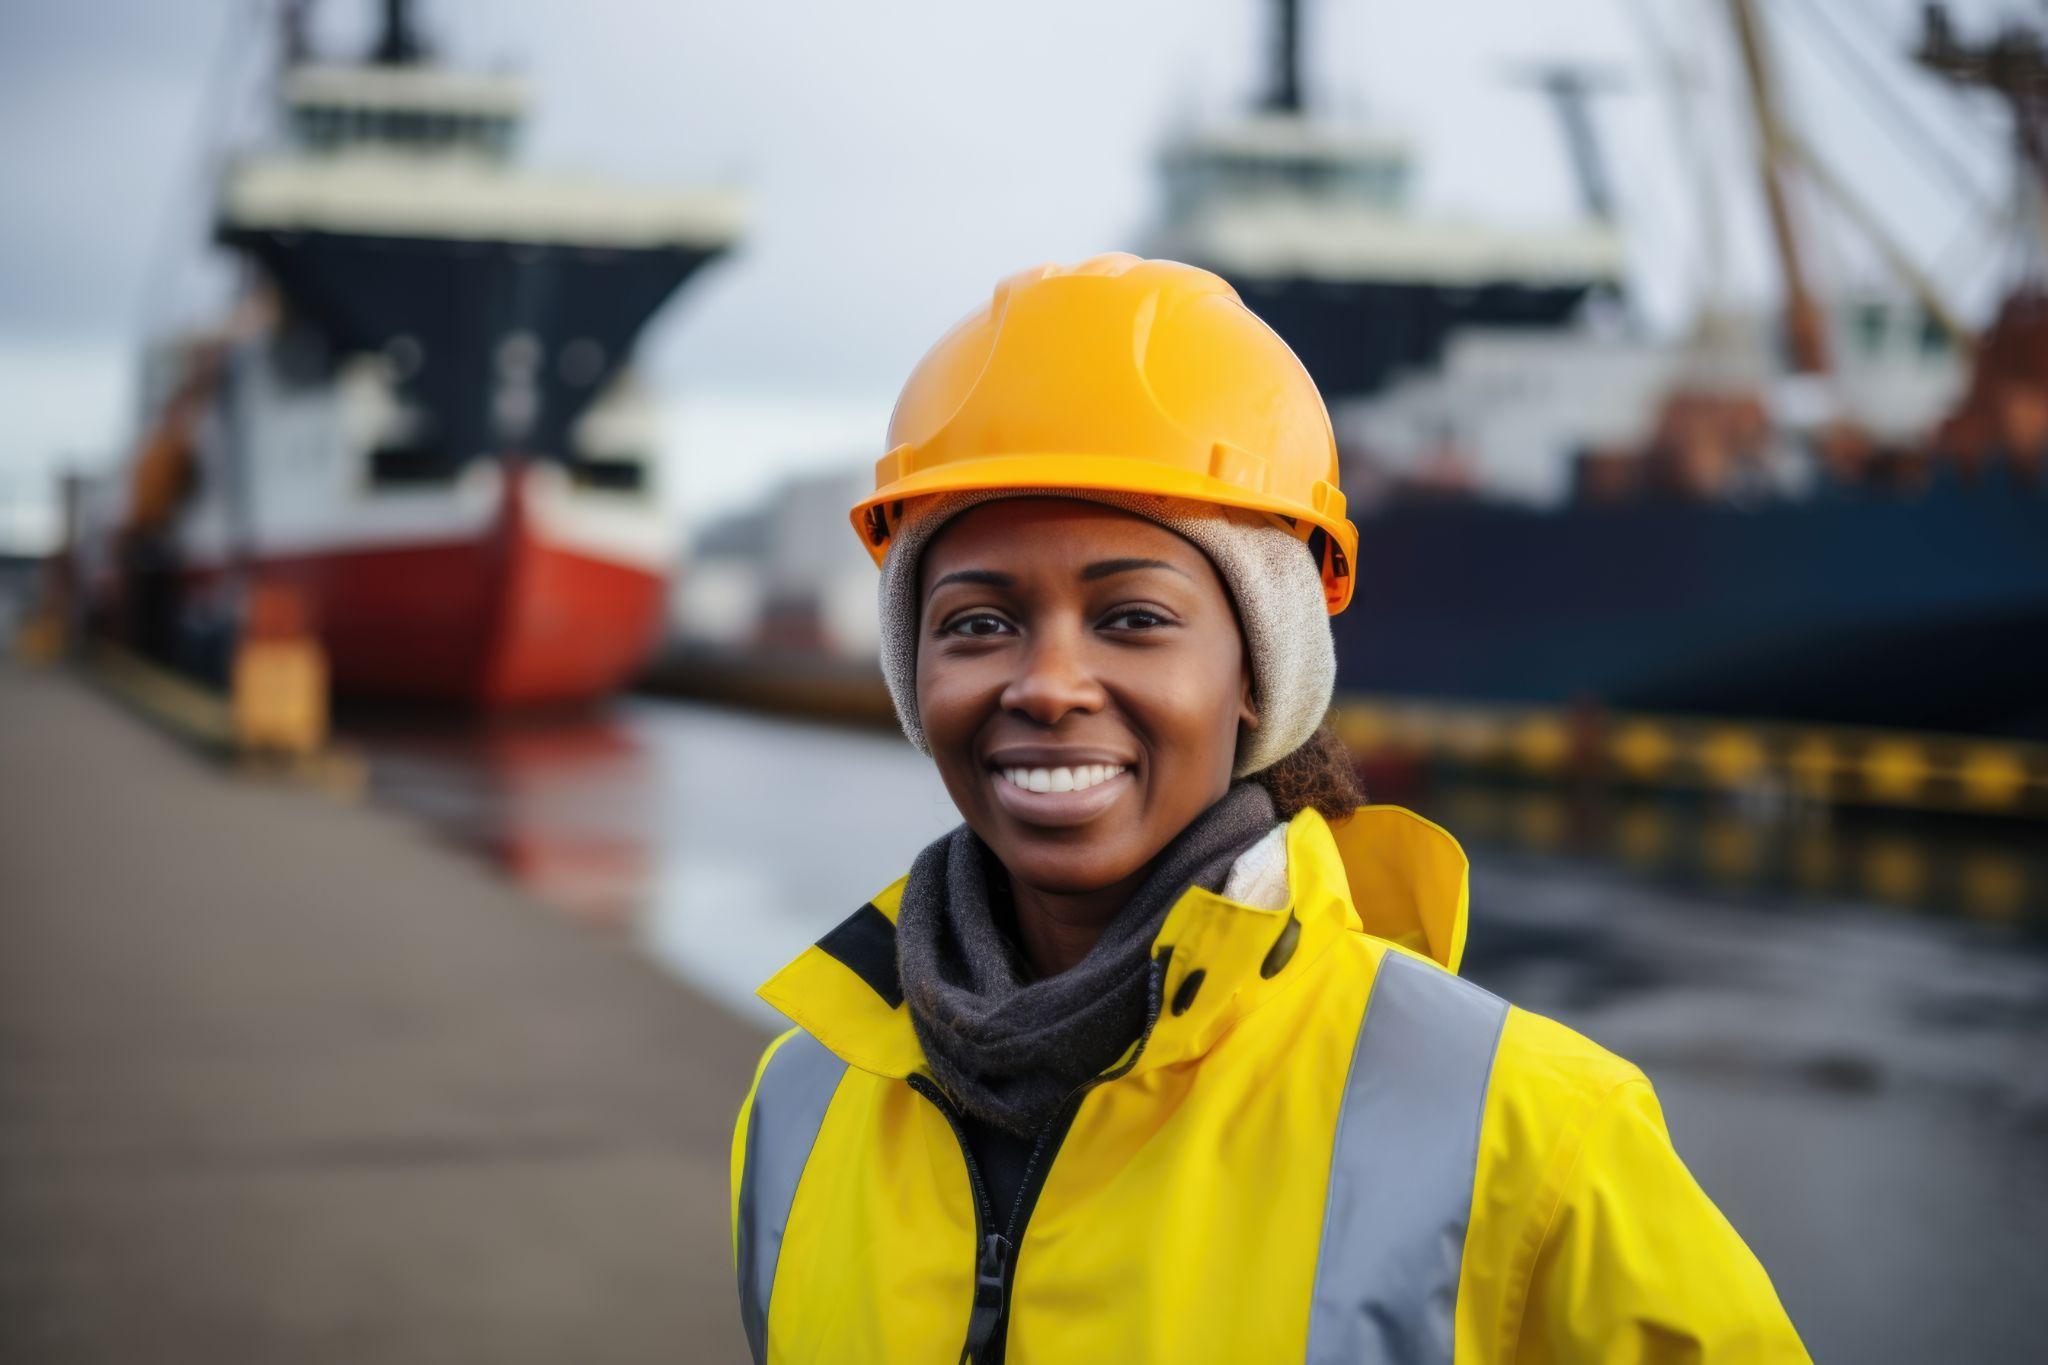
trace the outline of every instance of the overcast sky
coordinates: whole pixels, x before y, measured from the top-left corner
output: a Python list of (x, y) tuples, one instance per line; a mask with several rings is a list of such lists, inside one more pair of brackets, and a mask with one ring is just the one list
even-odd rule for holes
[[(1001, 275), (1032, 262), (1143, 246), (1154, 205), (1153, 154), (1174, 128), (1242, 107), (1262, 78), (1268, 15), (1263, 0), (800, 0), (755, 4), (668, 0), (421, 0), (422, 27), (452, 63), (518, 68), (535, 88), (530, 160), (649, 183), (729, 182), (750, 195), (752, 222), (739, 251), (689, 284), (645, 336), (641, 362), (674, 413), (677, 444), (714, 442), (726, 457), (684, 479), (699, 504), (726, 503), (791, 465), (873, 452), (894, 388), (927, 344)], [(266, 0), (16, 0), (0, 6), (0, 336), (0, 515), (60, 457), (108, 458), (130, 430), (126, 390), (136, 345), (205, 297), (206, 130), (249, 126), (272, 48)], [(1556, 222), (1574, 211), (1573, 185), (1549, 109), (1512, 74), (1527, 62), (1564, 57), (1611, 69), (1625, 84), (1597, 112), (1621, 199), (1642, 310), (1659, 325), (1677, 326), (1696, 298), (1703, 239), (1697, 177), (1686, 165), (1669, 85), (1645, 39), (1659, 32), (1697, 68), (1699, 93), (1680, 116), (1718, 159), (1733, 292), (1756, 298), (1772, 284), (1753, 192), (1739, 159), (1747, 132), (1733, 108), (1722, 8), (1711, 0), (1306, 0), (1310, 97), (1336, 114), (1395, 126), (1414, 140), (1424, 209), (1497, 219)], [(1765, 0), (1801, 124), (1916, 254), (1981, 309), (1995, 280), (1967, 186), (2005, 195), (2001, 122), (1992, 106), (1965, 104), (1895, 58), (1917, 21), (1918, 0)], [(1821, 39), (1845, 29), (1947, 152), (1954, 172), (1929, 169), (1846, 80), (1851, 61)], [(376, 6), (368, 0), (326, 0), (317, 12), (317, 40), (337, 56), (362, 50)], [(1839, 277), (1865, 272), (1867, 257), (1836, 226), (1818, 225), (1821, 253)], [(1953, 7), (1971, 21), (2029, 6), (1982, 1)]]

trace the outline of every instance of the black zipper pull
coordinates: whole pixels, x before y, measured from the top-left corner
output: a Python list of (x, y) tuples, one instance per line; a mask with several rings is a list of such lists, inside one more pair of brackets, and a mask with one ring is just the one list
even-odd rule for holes
[(1012, 1245), (1003, 1235), (991, 1232), (984, 1236), (977, 1260), (975, 1294), (963, 1356), (967, 1360), (980, 1360), (1003, 1314)]
[(1000, 1290), (1006, 1278), (1011, 1244), (1002, 1234), (990, 1233), (984, 1239), (977, 1268), (977, 1299), (990, 1290)]

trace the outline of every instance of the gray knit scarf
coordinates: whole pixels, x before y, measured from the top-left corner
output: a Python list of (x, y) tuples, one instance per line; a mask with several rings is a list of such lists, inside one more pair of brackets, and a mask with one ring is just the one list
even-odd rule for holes
[(1080, 963), (1054, 977), (1037, 980), (1016, 942), (1007, 871), (964, 823), (927, 846), (911, 865), (897, 920), (898, 965), (904, 995), (935, 1078), (961, 1108), (978, 1119), (1021, 1136), (1031, 1136), (1052, 1119), (1070, 1093), (1115, 1062), (1148, 1023), (1150, 947), (1169, 909), (1192, 884), (1218, 892), (1238, 856), (1272, 829), (1277, 818), (1267, 789), (1253, 781), (1238, 781), (1161, 850), (1146, 878)]

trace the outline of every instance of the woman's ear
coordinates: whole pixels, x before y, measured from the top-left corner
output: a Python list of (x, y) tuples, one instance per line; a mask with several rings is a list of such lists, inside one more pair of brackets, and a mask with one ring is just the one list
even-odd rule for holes
[(1240, 705), (1240, 721), (1246, 728), (1256, 729), (1261, 721), (1256, 703), (1250, 670), (1241, 670)]

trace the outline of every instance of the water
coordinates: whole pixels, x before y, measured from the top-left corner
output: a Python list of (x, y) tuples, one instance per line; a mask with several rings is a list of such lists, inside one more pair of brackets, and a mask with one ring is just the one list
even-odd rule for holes
[[(1672, 877), (1669, 866), (1527, 851), (1545, 840), (1494, 841), (1499, 828), (1548, 828), (1527, 818), (1490, 824), (1470, 793), (1446, 793), (1435, 812), (1473, 851), (1473, 922), (1465, 973), (1523, 1006), (1558, 1018), (1641, 1065), (1657, 1086), (1680, 1153), (1764, 1262), (1817, 1359), (1871, 1361), (2048, 1359), (2048, 1334), (2033, 1297), (2048, 1280), (2048, 950), (2024, 913), (1906, 914), (1914, 898), (1842, 893), (1839, 878), (1812, 883), (1827, 894), (1800, 894), (1789, 881)], [(918, 849), (958, 820), (931, 766), (895, 737), (643, 699), (624, 699), (592, 721), (447, 730), (357, 727), (377, 796), (481, 853), (566, 914), (630, 937), (674, 975), (769, 1027), (779, 1019), (750, 993), (762, 979), (904, 871)], [(2037, 861), (2037, 835), (2024, 830), (1982, 856)]]
[(565, 913), (630, 934), (669, 971), (766, 1027), (788, 1025), (751, 993), (756, 985), (903, 872), (917, 851), (959, 820), (931, 765), (895, 737), (704, 707), (626, 698), (586, 724), (500, 724), (460, 730), (356, 727), (350, 735), (370, 756), (374, 797), (424, 817), (452, 840), (479, 851)]

